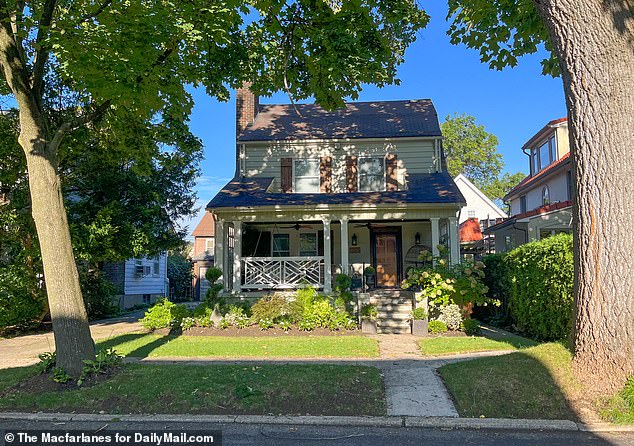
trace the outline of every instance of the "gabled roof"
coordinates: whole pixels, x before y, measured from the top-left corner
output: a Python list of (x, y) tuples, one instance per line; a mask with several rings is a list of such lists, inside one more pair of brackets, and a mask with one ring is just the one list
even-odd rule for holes
[[(458, 184), (461, 182), (472, 191), (486, 204), (496, 213), (498, 214), (498, 218), (506, 218), (507, 214), (501, 209), (491, 200), (463, 174), (460, 174), (454, 178), (454, 182), (460, 187)], [(469, 203), (466, 204), (469, 205)]]
[(201, 220), (196, 227), (192, 233), (192, 236), (197, 237), (213, 237), (215, 232), (215, 223), (213, 215), (206, 211)]
[(510, 224), (524, 219), (542, 215), (559, 210), (567, 208), (573, 205), (571, 199), (566, 201), (558, 202), (542, 206), (533, 210), (518, 214), (508, 219), (506, 219), (486, 229), (485, 232), (490, 233), (488, 232), (494, 231)]
[(482, 240), (482, 234), (480, 224), (478, 218), (469, 218), (461, 224), (459, 228), (460, 240), (462, 242), (472, 242)]
[(445, 172), (426, 174), (410, 174), (408, 180), (408, 190), (381, 192), (318, 193), (271, 193), (267, 191), (274, 179), (270, 177), (234, 178), (209, 202), (206, 209), (244, 207), (281, 206), (310, 206), (323, 204), (366, 205), (415, 204), (448, 204), (465, 205), (465, 200), (449, 174)]
[(504, 200), (525, 190), (530, 186), (558, 171), (560, 167), (567, 165), (570, 161), (570, 152), (566, 152), (562, 157), (545, 168), (533, 176), (529, 175), (525, 177), (522, 181), (507, 193), (503, 199)]
[(348, 102), (344, 108), (328, 111), (316, 104), (277, 104), (261, 106), (256, 118), (238, 137), (238, 141), (300, 140), (309, 139), (340, 139), (418, 137), (440, 137), (441, 133), (436, 110), (430, 99), (366, 102)]
[(554, 127), (560, 126), (560, 124), (567, 123), (568, 117), (561, 118), (549, 121), (541, 130), (540, 130), (525, 143), (522, 147), (522, 149), (531, 148), (537, 142), (549, 131)]

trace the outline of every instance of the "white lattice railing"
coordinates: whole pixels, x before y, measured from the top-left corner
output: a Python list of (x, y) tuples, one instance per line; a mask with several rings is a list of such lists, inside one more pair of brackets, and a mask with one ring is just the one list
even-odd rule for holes
[(324, 257), (246, 257), (242, 259), (242, 268), (244, 275), (243, 288), (262, 288), (281, 289), (295, 288), (300, 285), (307, 284), (316, 287), (323, 287), (324, 267)]

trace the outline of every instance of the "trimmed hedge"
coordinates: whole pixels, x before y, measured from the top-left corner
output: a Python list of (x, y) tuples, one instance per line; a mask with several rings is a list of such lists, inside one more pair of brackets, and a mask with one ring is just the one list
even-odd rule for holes
[(517, 328), (532, 337), (542, 340), (561, 340), (569, 338), (572, 332), (574, 312), (573, 289), (573, 245), (572, 236), (568, 234), (562, 234), (520, 246), (504, 256), (508, 277), (498, 275), (502, 283), (499, 289), (509, 286), (509, 310)]

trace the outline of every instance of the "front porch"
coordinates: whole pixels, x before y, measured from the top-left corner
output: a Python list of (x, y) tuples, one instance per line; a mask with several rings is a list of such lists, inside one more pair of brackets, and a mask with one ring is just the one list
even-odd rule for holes
[(428, 250), (438, 256), (438, 245), (448, 246), (452, 264), (459, 262), (458, 226), (454, 211), (442, 209), (428, 212), (427, 218), (416, 218), (406, 219), (404, 213), (374, 214), (374, 219), (368, 219), (366, 215), (327, 216), (317, 219), (301, 214), (270, 217), (228, 219), (224, 216), (216, 219), (216, 254), (217, 264), (223, 271), (224, 290), (231, 294), (268, 292), (272, 290), (290, 290), (309, 285), (328, 293), (332, 291), (335, 276), (342, 273), (353, 276), (355, 288), (359, 288), (365, 267), (371, 266), (375, 268), (374, 284), (378, 288), (399, 288), (409, 268), (422, 265), (418, 259), (421, 250)]

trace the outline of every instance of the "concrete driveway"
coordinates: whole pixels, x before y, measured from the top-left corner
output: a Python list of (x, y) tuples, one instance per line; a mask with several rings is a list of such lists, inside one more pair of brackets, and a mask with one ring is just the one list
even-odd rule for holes
[[(55, 347), (53, 332), (48, 333), (22, 336), (13, 338), (0, 340), (0, 369), (30, 365), (39, 362), (38, 355), (43, 352), (50, 351), (54, 351)], [(142, 330), (142, 326), (138, 323), (138, 319), (144, 315), (142, 311), (121, 317), (92, 322), (91, 327), (92, 338), (96, 340), (131, 332)]]

